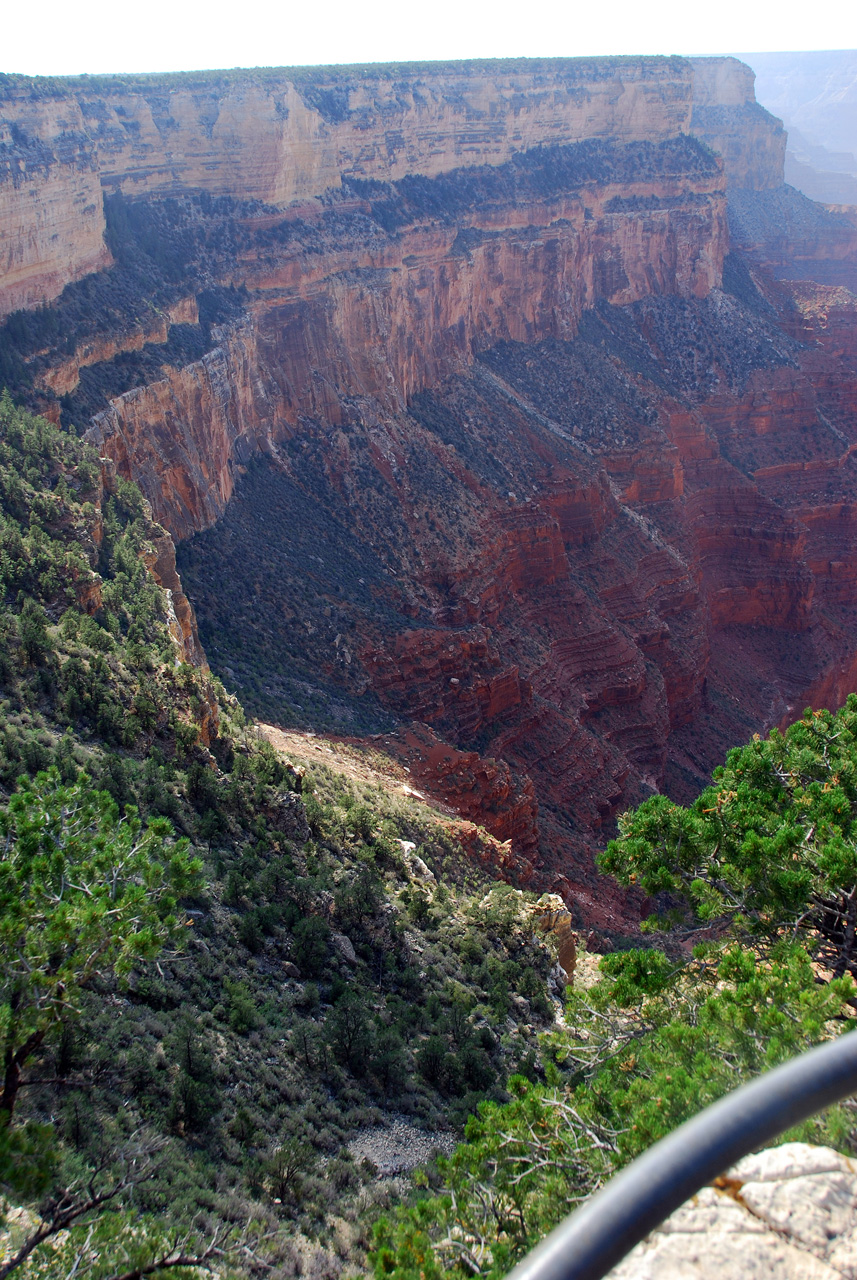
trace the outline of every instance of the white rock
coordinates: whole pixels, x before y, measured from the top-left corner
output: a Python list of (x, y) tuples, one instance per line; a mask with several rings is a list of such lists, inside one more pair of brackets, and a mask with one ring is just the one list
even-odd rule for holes
[(435, 875), (423, 860), (414, 851), (416, 847), (411, 841), (398, 840), (403, 852), (403, 859), (405, 863), (410, 879), (433, 885), (437, 883)]
[(782, 1182), (748, 1183), (741, 1189), (741, 1198), (750, 1210), (771, 1226), (782, 1231), (823, 1256), (831, 1239), (849, 1232), (856, 1226), (855, 1211), (857, 1184), (854, 1175), (839, 1173), (825, 1173), (792, 1178)]
[(728, 1172), (729, 1185), (721, 1190), (709, 1186), (688, 1201), (609, 1273), (608, 1280), (719, 1280), (857, 1280), (857, 1163), (830, 1149), (792, 1143), (747, 1157)]
[(655, 1235), (651, 1244), (639, 1246), (624, 1263), (609, 1273), (609, 1280), (710, 1280), (714, 1277), (718, 1280), (841, 1280), (841, 1273), (770, 1233), (754, 1234), (711, 1233), (689, 1237)]
[(330, 936), (334, 948), (339, 955), (348, 965), (354, 967), (357, 963), (357, 957), (353, 944), (346, 934), (333, 932)]
[(857, 1166), (845, 1156), (828, 1147), (817, 1147), (801, 1143), (787, 1143), (746, 1157), (737, 1163), (730, 1172), (729, 1176), (743, 1182), (756, 1182), (777, 1181), (797, 1176), (838, 1171), (853, 1172)]

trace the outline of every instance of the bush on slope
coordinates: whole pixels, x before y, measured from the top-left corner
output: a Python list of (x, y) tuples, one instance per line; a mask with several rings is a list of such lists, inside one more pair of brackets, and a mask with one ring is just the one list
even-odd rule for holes
[[(654, 896), (655, 910), (647, 923), (652, 945), (602, 957), (597, 982), (570, 994), (563, 1029), (545, 1037), (553, 1057), (546, 1085), (510, 1082), (518, 1096), (508, 1105), (484, 1105), (468, 1126), (466, 1143), (441, 1169), (433, 1194), (375, 1229), (375, 1275), (407, 1280), (448, 1275), (500, 1277), (605, 1177), (737, 1084), (854, 1025), (855, 920), (857, 904), (857, 696), (836, 713), (807, 711), (790, 729), (732, 751), (707, 790), (687, 809), (657, 795), (619, 820), (620, 835), (600, 857), (601, 868)], [(845, 1103), (789, 1134), (854, 1151), (853, 1108)]]
[[(115, 1188), (116, 1230), (124, 1232), (123, 1203), (159, 1218), (151, 1249), (187, 1239), (197, 1254), (251, 1219), (259, 1222), (269, 1260), (290, 1275), (316, 1253), (320, 1268), (342, 1269), (332, 1246), (359, 1260), (365, 1213), (394, 1193), (350, 1157), (348, 1143), (359, 1130), (402, 1112), (418, 1125), (451, 1132), (483, 1098), (503, 1099), (506, 1075), (522, 1067), (537, 1077), (540, 1058), (508, 1022), (547, 1026), (554, 1017), (545, 982), (552, 960), (519, 899), (470, 867), (451, 833), (423, 807), (319, 767), (301, 779), (246, 722), (241, 708), (205, 670), (183, 662), (170, 632), (170, 600), (145, 568), (159, 531), (136, 487), (103, 476), (97, 456), (78, 439), (18, 409), (5, 396), (0, 413), (0, 807), (29, 823), (71, 798), (119, 831), (155, 833), (166, 851), (204, 863), (194, 885), (182, 884), (176, 915), (185, 944), (154, 957), (155, 946), (91, 970), (66, 954), (81, 988), (57, 1010), (24, 1063), (7, 1146), (6, 1193), (29, 1201), (47, 1223), (70, 1187)], [(41, 1138), (46, 1181), (21, 1189), (28, 1135)], [(414, 842), (437, 881), (415, 886), (402, 853), (401, 840)], [(15, 1004), (15, 972), (8, 968), (0, 1003)], [(284, 1176), (283, 1153), (300, 1148), (299, 1166)], [(39, 1249), (22, 1266), (39, 1275)], [(16, 926), (9, 899), (3, 925)], [(145, 882), (146, 868), (136, 866), (134, 884)], [(145, 1178), (127, 1176), (135, 1159)], [(92, 1213), (75, 1230), (86, 1234)]]

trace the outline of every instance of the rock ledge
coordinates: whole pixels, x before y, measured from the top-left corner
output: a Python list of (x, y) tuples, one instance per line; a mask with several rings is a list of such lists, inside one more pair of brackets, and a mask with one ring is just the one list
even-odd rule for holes
[(715, 1275), (724, 1280), (857, 1280), (857, 1162), (829, 1149), (792, 1142), (745, 1158), (722, 1178), (693, 1197), (609, 1273), (608, 1280), (696, 1280)]

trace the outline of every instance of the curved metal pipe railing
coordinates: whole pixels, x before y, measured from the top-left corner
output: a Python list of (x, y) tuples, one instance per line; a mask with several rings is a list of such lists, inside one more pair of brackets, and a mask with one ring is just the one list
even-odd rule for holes
[(857, 1091), (857, 1029), (812, 1050), (738, 1088), (664, 1138), (626, 1168), (551, 1232), (508, 1276), (506, 1280), (599, 1280), (651, 1231), (697, 1191), (730, 1168), (738, 1160), (819, 1111)]

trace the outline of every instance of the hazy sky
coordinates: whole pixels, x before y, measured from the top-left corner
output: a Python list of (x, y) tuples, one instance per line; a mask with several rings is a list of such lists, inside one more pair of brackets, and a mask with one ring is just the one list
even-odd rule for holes
[(647, 4), (640, 0), (586, 0), (576, 3), (535, 3), (519, 0), (287, 0), (274, 4), (251, 0), (211, 0), (206, 4), (184, 0), (38, 0), (6, 0), (0, 36), (0, 71), (48, 74), (186, 70), (242, 66), (523, 56), (569, 56), (637, 53), (709, 54), (737, 49), (767, 51), (857, 48), (857, 6), (850, 0), (835, 5), (807, 6), (804, 0), (774, 4), (769, 0), (720, 0), (716, 4), (679, 0)]

